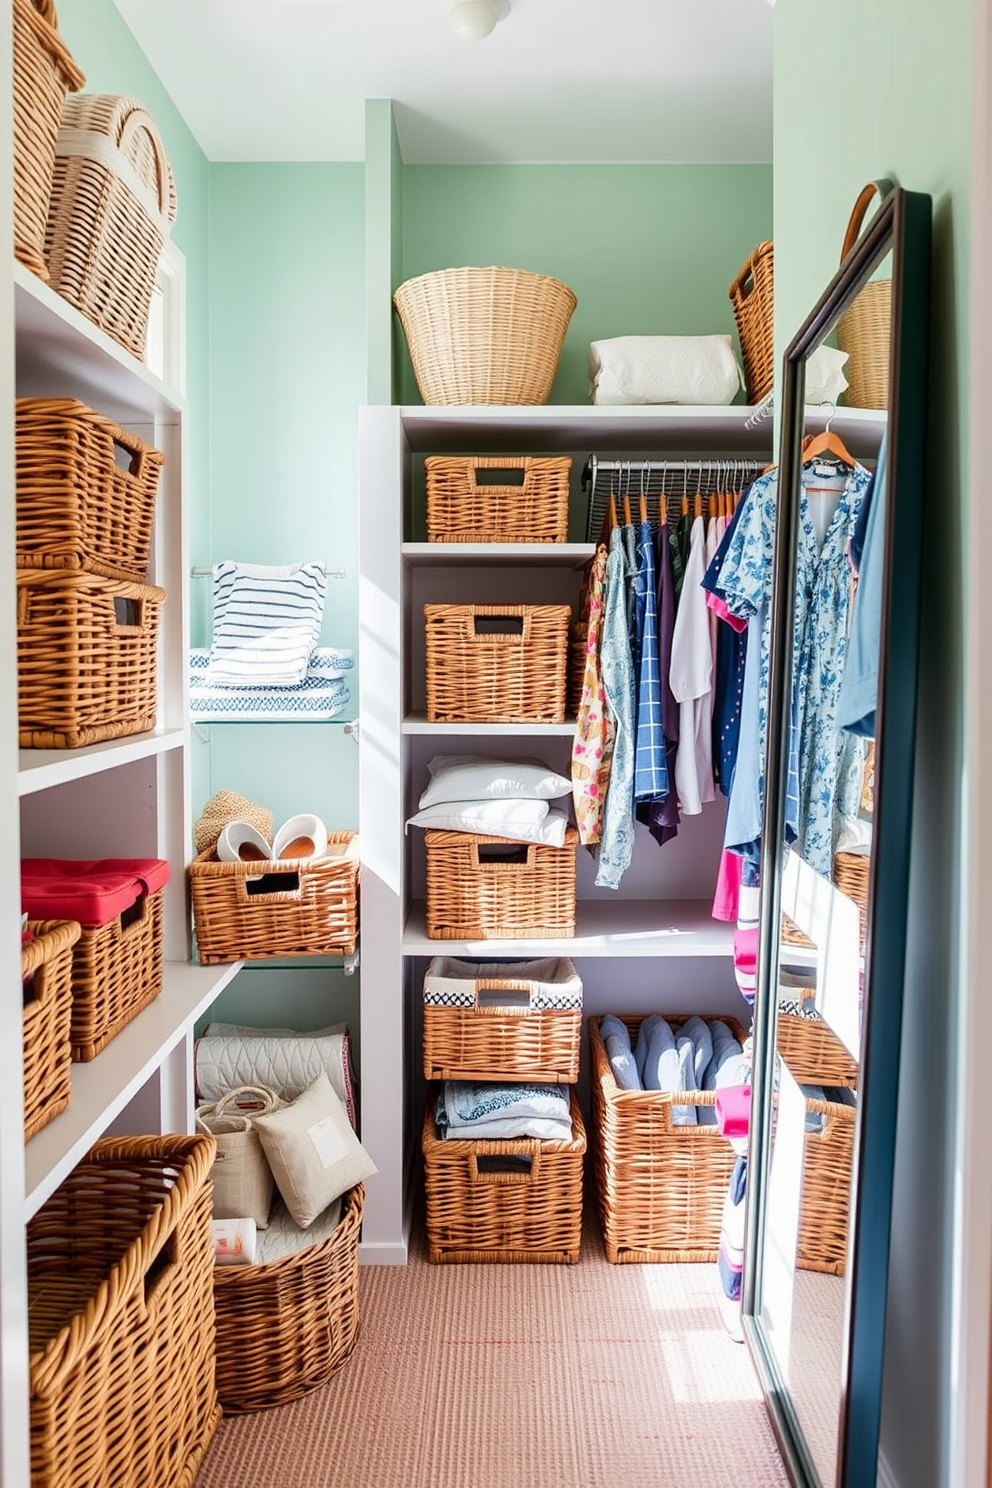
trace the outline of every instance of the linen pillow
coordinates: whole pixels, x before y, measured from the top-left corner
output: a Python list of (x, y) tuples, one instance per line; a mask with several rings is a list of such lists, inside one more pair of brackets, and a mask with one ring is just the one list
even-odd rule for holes
[(650, 404), (678, 404), (729, 405), (744, 384), (729, 334), (701, 336), (620, 336), (590, 343), (588, 369), (592, 403), (599, 405)]
[(557, 773), (541, 761), (530, 758), (512, 761), (469, 755), (437, 755), (430, 760), (427, 767), (431, 778), (419, 801), (420, 809), (443, 802), (513, 797), (548, 800), (571, 794), (572, 780)]
[[(407, 824), (431, 829), (459, 831), (560, 847), (564, 846), (568, 817), (565, 812), (548, 808), (547, 802), (506, 799), (480, 802), (474, 801), (460, 801), (440, 803), (420, 811), (408, 820)], [(544, 807), (543, 815), (535, 809)]]
[(240, 687), (295, 687), (303, 682), (321, 628), (327, 579), (321, 566), (314, 563), (272, 567), (224, 562), (214, 566), (213, 628), (206, 682), (213, 686)]
[(811, 406), (824, 402), (836, 402), (842, 392), (848, 388), (848, 382), (843, 369), (849, 354), (826, 345), (820, 345), (807, 358), (805, 368), (805, 389), (804, 396), (806, 404)]
[(322, 1072), (295, 1101), (279, 1110), (259, 1117), (253, 1121), (280, 1193), (295, 1222), (304, 1230), (339, 1196), (378, 1170), (351, 1127), (346, 1109), (332, 1087), (326, 1073)]

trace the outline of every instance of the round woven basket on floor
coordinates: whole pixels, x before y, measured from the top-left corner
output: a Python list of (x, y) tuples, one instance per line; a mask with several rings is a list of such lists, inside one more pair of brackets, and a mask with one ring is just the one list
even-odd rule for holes
[(574, 292), (560, 281), (538, 273), (499, 267), (467, 267), (438, 271), (407, 280), (395, 292), (394, 303), (404, 329), (418, 386), (425, 404), (531, 405), (547, 402), (568, 324), (577, 302)]

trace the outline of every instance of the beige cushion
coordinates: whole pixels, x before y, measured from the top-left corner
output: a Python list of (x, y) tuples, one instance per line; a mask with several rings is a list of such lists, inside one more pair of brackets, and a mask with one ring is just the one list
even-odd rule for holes
[(254, 1124), (285, 1205), (300, 1228), (308, 1228), (333, 1200), (377, 1170), (352, 1128), (345, 1108), (324, 1071), (296, 1099), (280, 1110), (256, 1118)]

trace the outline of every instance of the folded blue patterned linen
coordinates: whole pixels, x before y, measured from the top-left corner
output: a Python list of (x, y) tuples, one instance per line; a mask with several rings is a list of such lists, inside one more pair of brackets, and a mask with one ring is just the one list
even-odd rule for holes
[(564, 1139), (571, 1139), (571, 1122), (568, 1087), (561, 1085), (519, 1083), (503, 1084), (445, 1081), (438, 1092), (434, 1114), (441, 1138), (478, 1139), (509, 1139), (528, 1135)]

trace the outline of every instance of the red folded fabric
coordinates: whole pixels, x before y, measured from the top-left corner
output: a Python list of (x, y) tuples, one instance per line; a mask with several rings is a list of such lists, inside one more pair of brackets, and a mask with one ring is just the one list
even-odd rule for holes
[(161, 889), (169, 879), (169, 863), (159, 859), (136, 859), (67, 860), (50, 858), (26, 858), (21, 861), (22, 908), (31, 918), (75, 920), (85, 928), (95, 928), (108, 924), (129, 908), (144, 894), (150, 895)]
[(717, 1092), (715, 1104), (718, 1127), (721, 1133), (728, 1138), (748, 1135), (749, 1125), (751, 1085), (725, 1086)]

